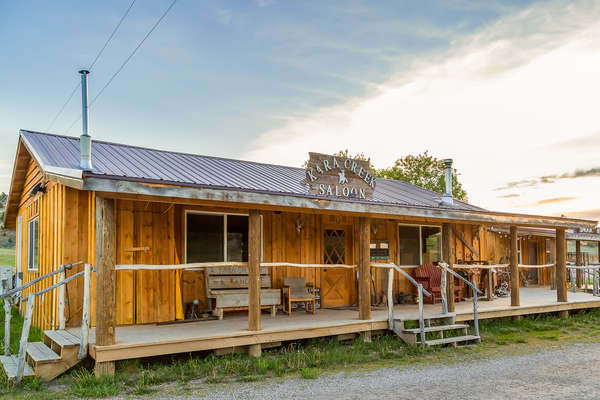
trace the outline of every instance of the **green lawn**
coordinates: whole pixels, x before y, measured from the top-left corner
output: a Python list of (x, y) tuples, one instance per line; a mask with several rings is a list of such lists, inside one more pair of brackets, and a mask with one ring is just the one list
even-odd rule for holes
[(15, 265), (15, 249), (13, 248), (0, 248), (0, 265), (9, 265), (14, 267)]
[(460, 362), (519, 354), (576, 342), (600, 342), (600, 309), (577, 313), (566, 319), (550, 316), (525, 317), (521, 321), (503, 320), (482, 321), (480, 325), (483, 341), (481, 345), (464, 348), (410, 348), (393, 335), (376, 336), (371, 343), (364, 343), (359, 340), (341, 342), (331, 339), (317, 339), (288, 345), (282, 348), (263, 351), (263, 357), (257, 359), (241, 354), (216, 356), (211, 353), (196, 353), (175, 357), (117, 362), (117, 372), (115, 377), (95, 379), (90, 365), (76, 367), (73, 371), (51, 384), (46, 384), (34, 379), (26, 380), (17, 387), (0, 378), (0, 397), (15, 399), (61, 399), (118, 396), (140, 396), (152, 393), (164, 398), (193, 394), (199, 385), (218, 385), (236, 381), (261, 381), (271, 378), (284, 378), (288, 376), (299, 376), (305, 379), (314, 379), (320, 375), (340, 371), (352, 371), (385, 367), (409, 367), (413, 365)]

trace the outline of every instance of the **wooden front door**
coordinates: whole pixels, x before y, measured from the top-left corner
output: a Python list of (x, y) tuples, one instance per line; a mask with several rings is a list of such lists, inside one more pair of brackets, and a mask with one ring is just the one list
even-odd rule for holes
[[(355, 282), (354, 270), (347, 268), (322, 268), (321, 275), (321, 299), (322, 307), (328, 307), (351, 306), (353, 303), (353, 298)], [(323, 264), (341, 264), (352, 265), (352, 240), (350, 227), (332, 227), (323, 229)]]
[[(538, 249), (536, 241), (528, 241), (528, 265), (538, 265), (538, 255), (537, 257)], [(538, 284), (538, 269), (526, 269), (526, 278), (529, 284)]]

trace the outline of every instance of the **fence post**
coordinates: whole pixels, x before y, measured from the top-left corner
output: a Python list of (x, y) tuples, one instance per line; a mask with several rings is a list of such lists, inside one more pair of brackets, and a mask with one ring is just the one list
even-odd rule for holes
[(599, 294), (599, 286), (598, 275), (600, 272), (600, 270), (596, 268), (594, 268), (593, 270), (592, 268), (593, 278), (593, 294), (594, 296), (598, 296)]
[(25, 367), (28, 338), (31, 324), (33, 309), (35, 301), (35, 296), (32, 292), (27, 298), (27, 304), (25, 317), (22, 329), (17, 365), (16, 381), (20, 382), (23, 376)]
[(447, 290), (447, 273), (446, 269), (442, 266), (442, 270), (440, 288), (441, 295), (442, 301), (442, 312), (444, 315), (448, 314)]
[(472, 282), (473, 286), (473, 290), (474, 294), (473, 299), (473, 306), (474, 320), (474, 324), (475, 336), (479, 336), (478, 312), (478, 288), (476, 282)]
[(418, 291), (419, 313), (419, 323), (421, 342), (422, 345), (425, 346), (426, 339), (424, 321), (424, 316), (423, 293), (423, 286), (422, 284), (418, 284)]
[(576, 270), (573, 268), (569, 268), (570, 278), (572, 286), (572, 290), (575, 294), (577, 290), (576, 274)]
[(388, 270), (388, 285), (387, 290), (388, 312), (388, 327), (390, 330), (394, 330), (394, 304), (393, 289), (394, 273), (394, 269), (390, 267)]
[(91, 276), (91, 264), (85, 264), (84, 269), (84, 280), (83, 301), (82, 318), (80, 340), (80, 346), (78, 355), (78, 359), (82, 359), (86, 357), (88, 352), (90, 316)]
[[(58, 319), (59, 323), (57, 329), (64, 330), (66, 326), (65, 315), (65, 286), (64, 284), (58, 287)], [(58, 274), (58, 282), (63, 282), (66, 278), (66, 273), (64, 269)]]
[(4, 331), (4, 355), (6, 356), (10, 355), (10, 330), (11, 314), (11, 310), (10, 297), (5, 297), (4, 300), (5, 322)]

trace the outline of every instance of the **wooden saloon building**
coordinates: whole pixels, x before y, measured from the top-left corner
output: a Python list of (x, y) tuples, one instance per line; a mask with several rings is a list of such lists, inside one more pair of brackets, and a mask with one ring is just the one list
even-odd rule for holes
[[(65, 270), (66, 279), (83, 270), (86, 263), (92, 265), (90, 305), (84, 304), (84, 279), (78, 278), (35, 299), (31, 323), (46, 330), (49, 346), (55, 350), (56, 332), (78, 339), (86, 308), (90, 309), (89, 355), (96, 360), (98, 373), (112, 373), (115, 360), (205, 350), (227, 351), (245, 349), (255, 356), (264, 348), (292, 340), (323, 336), (362, 335), (367, 341), (371, 334), (396, 328), (395, 320), (415, 319), (417, 288), (412, 280), (419, 265), (446, 262), (449, 268), (471, 265), (460, 274), (487, 291), (490, 302), (480, 302), (479, 318), (554, 312), (600, 306), (598, 298), (586, 292), (567, 293), (566, 236), (586, 233), (586, 240), (597, 240), (596, 221), (493, 212), (399, 181), (375, 178), (367, 162), (311, 153), (308, 169), (164, 151), (99, 141), (91, 143), (91, 165), (85, 161), (86, 151), (78, 138), (22, 130), (19, 139), (5, 221), (6, 228), (16, 228), (18, 285), (22, 285), (68, 264), (82, 262)], [(513, 276), (528, 262), (547, 266), (536, 270), (536, 283), (520, 289), (521, 279), (513, 279), (511, 297), (492, 300), (496, 277), (486, 265), (508, 264)], [(475, 318), (470, 303), (457, 301), (474, 293), (465, 284), (461, 296), (447, 295), (447, 308), (455, 323)], [(23, 289), (21, 300), (59, 281), (56, 275)], [(303, 290), (309, 302), (289, 305), (296, 289)], [(425, 317), (441, 314), (440, 304), (426, 304)], [(448, 294), (461, 281), (448, 278)], [(288, 311), (303, 307), (312, 313)]]

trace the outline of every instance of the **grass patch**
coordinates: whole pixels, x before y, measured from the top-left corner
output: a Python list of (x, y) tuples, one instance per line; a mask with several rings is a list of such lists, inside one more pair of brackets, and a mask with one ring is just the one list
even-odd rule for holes
[(253, 358), (243, 354), (216, 356), (212, 353), (197, 353), (189, 355), (117, 362), (117, 372), (115, 377), (97, 379), (90, 370), (80, 367), (58, 381), (65, 389), (51, 391), (46, 384), (36, 380), (24, 381), (17, 388), (0, 379), (0, 394), (10, 398), (26, 398), (30, 399), (93, 398), (115, 396), (141, 396), (156, 394), (160, 397), (169, 397), (168, 390), (190, 391), (194, 384), (186, 384), (193, 380), (200, 380), (200, 385), (239, 382), (255, 382), (274, 377), (299, 376), (305, 379), (316, 379), (321, 374), (336, 371), (354, 371), (361, 368), (373, 368), (395, 366), (425, 365), (431, 363), (465, 361), (495, 357), (538, 349), (542, 346), (555, 346), (555, 342), (591, 341), (600, 340), (600, 310), (575, 313), (569, 319), (562, 319), (551, 316), (535, 316), (525, 317), (520, 320), (485, 320), (480, 323), (483, 341), (482, 345), (466, 348), (431, 348), (409, 347), (392, 335), (375, 336), (369, 344), (358, 340), (342, 342), (332, 339), (316, 339), (293, 343), (276, 349), (264, 350), (261, 358)]
[(13, 266), (14, 268), (15, 262), (15, 248), (0, 248), (0, 265), (4, 266), (6, 265)]
[(316, 379), (318, 376), (318, 369), (316, 368), (304, 368), (300, 369), (300, 375), (305, 379)]
[[(10, 347), (11, 354), (18, 354), (19, 346), (23, 323), (23, 318), (14, 306), (11, 311)], [(5, 341), (4, 324), (5, 315), (4, 308), (0, 306), (0, 323), (2, 327), (0, 330), (0, 354), (4, 354), (4, 345)], [(34, 342), (42, 341), (43, 337), (43, 333), (41, 329), (31, 326), (28, 342)], [(0, 304), (2, 304), (1, 300)]]

